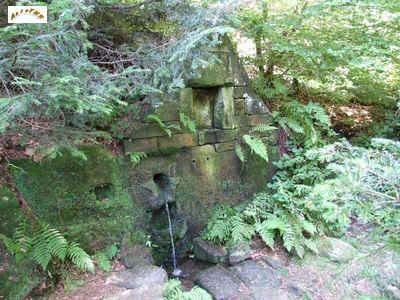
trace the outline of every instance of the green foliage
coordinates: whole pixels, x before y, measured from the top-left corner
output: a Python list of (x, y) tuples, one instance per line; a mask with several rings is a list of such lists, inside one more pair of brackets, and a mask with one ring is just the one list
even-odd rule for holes
[(131, 162), (135, 165), (138, 165), (143, 159), (147, 158), (147, 154), (144, 152), (133, 152), (129, 154), (129, 158)]
[(146, 116), (146, 118), (147, 120), (152, 121), (158, 124), (161, 129), (170, 137), (172, 136), (172, 129), (180, 130), (180, 127), (175, 125), (176, 124), (165, 124), (158, 115), (154, 114), (150, 114)]
[(170, 279), (165, 283), (164, 288), (163, 294), (165, 300), (212, 300), (212, 296), (203, 289), (198, 287), (198, 286), (193, 287), (190, 291), (182, 291), (181, 284), (181, 282), (177, 279)]
[(277, 239), (282, 241), (284, 247), (302, 257), (307, 249), (318, 253), (314, 239), (319, 235), (341, 235), (345, 233), (351, 216), (376, 224), (383, 239), (391, 243), (399, 243), (400, 228), (399, 223), (399, 184), (400, 142), (383, 139), (373, 139), (370, 148), (355, 147), (344, 141), (330, 144), (318, 149), (303, 150), (294, 148), (291, 157), (287, 154), (277, 163), (278, 171), (272, 181), (268, 184), (265, 192), (257, 194), (244, 210), (226, 207), (218, 208), (211, 218), (203, 235), (204, 239), (223, 244), (232, 241), (249, 240), (256, 232), (272, 248)]
[(111, 270), (111, 261), (118, 253), (118, 248), (115, 243), (100, 251), (97, 251), (95, 255), (95, 260), (98, 267), (102, 270), (107, 272)]
[(248, 224), (243, 221), (239, 216), (239, 212), (235, 208), (231, 208), (224, 206), (219, 206), (215, 208), (206, 229), (203, 234), (201, 238), (212, 241), (218, 244), (223, 244), (231, 240), (237, 243), (241, 241), (250, 239), (254, 232), (254, 228)]
[(257, 49), (256, 57), (249, 57), (248, 61), (258, 68), (257, 91), (267, 100), (276, 102), (288, 96), (300, 97), (306, 94), (323, 98), (333, 102), (355, 102), (392, 107), (398, 97), (396, 87), (399, 83), (399, 55), (395, 49), (400, 46), (397, 34), (400, 24), (398, 16), (399, 8), (395, 1), (377, 0), (358, 1), (354, 0), (343, 0), (325, 1), (321, 0), (309, 1), (300, 0), (286, 1), (270, 0), (272, 1), (259, 1), (253, 6), (243, 5), (232, 18), (232, 24), (247, 37), (252, 39)]
[(244, 142), (248, 145), (251, 151), (251, 153), (254, 153), (260, 157), (267, 162), (268, 162), (268, 152), (267, 147), (261, 138), (255, 136), (247, 135), (247, 134), (242, 137)]
[(334, 136), (334, 133), (331, 129), (331, 125), (329, 117), (323, 108), (317, 103), (310, 102), (306, 105), (296, 101), (291, 101), (283, 104), (280, 108), (279, 112), (274, 112), (273, 115), (281, 127), (285, 128), (291, 132), (291, 139), (296, 145), (308, 148), (322, 145), (323, 143), (322, 136)]
[(195, 121), (190, 118), (190, 117), (185, 114), (181, 112), (179, 114), (179, 118), (180, 122), (184, 128), (187, 128), (190, 132), (195, 133), (196, 133), (196, 125)]
[(94, 272), (94, 265), (89, 255), (75, 242), (68, 242), (60, 232), (56, 229), (52, 228), (47, 224), (42, 222), (33, 230), (29, 230), (26, 223), (24, 221), (16, 230), (14, 239), (8, 238), (1, 234), (0, 237), (10, 253), (15, 256), (17, 263), (25, 259), (30, 259), (40, 266), (43, 270), (47, 270), (50, 263), (55, 268), (59, 263), (63, 263), (68, 260), (78, 267), (80, 270)]

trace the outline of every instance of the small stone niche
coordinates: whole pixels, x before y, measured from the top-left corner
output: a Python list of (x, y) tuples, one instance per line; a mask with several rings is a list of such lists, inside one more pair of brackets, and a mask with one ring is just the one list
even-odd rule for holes
[(204, 129), (212, 128), (221, 129), (234, 129), (234, 111), (233, 92), (233, 88), (222, 86), (223, 87), (203, 88), (199, 88), (193, 89), (193, 116), (199, 128)]

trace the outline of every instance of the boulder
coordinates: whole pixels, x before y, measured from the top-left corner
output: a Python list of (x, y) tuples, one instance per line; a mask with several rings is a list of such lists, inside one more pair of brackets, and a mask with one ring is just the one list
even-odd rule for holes
[(203, 239), (197, 238), (193, 240), (193, 248), (194, 254), (197, 259), (212, 263), (222, 263), (226, 261), (228, 253), (225, 247), (216, 245), (211, 242), (202, 240)]
[(106, 284), (109, 284), (128, 289), (136, 289), (140, 287), (147, 286), (151, 286), (162, 285), (167, 279), (167, 274), (165, 270), (160, 267), (152, 266), (146, 265), (148, 266), (137, 266), (133, 268), (118, 272), (114, 272), (109, 275), (106, 280)]
[(262, 259), (264, 262), (274, 269), (280, 269), (284, 267), (284, 262), (282, 260), (275, 256), (263, 256)]
[(120, 252), (121, 260), (122, 264), (127, 268), (132, 268), (138, 266), (149, 265), (153, 264), (153, 259), (150, 250), (146, 247), (142, 245), (134, 245), (130, 247), (126, 246), (122, 247)]
[(253, 252), (248, 243), (240, 243), (229, 248), (229, 255), (228, 260), (230, 265), (234, 265), (250, 258), (251, 258), (252, 251)]
[(103, 300), (159, 300), (163, 300), (163, 287), (160, 283), (155, 285), (146, 285), (135, 289), (131, 289), (125, 290), (116, 294), (103, 298)]
[(326, 257), (333, 261), (337, 262), (342, 263), (346, 262), (352, 259), (356, 255), (357, 251), (354, 247), (347, 243), (339, 239), (335, 238), (327, 237), (319, 239), (318, 243), (319, 255)]
[(274, 270), (260, 261), (248, 260), (229, 268), (229, 270), (235, 274), (243, 281), (245, 285), (251, 289), (264, 288), (269, 288), (273, 289), (279, 287), (281, 282), (278, 275), (275, 270)]
[(198, 273), (195, 278), (195, 282), (200, 286), (206, 290), (217, 300), (225, 300), (232, 299), (239, 294), (242, 283), (237, 277), (222, 266), (214, 266)]

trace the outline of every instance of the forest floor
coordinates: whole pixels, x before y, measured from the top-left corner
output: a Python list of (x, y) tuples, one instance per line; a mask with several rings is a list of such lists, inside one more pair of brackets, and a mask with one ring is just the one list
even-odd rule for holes
[[(267, 248), (261, 248), (253, 253), (252, 260), (258, 263), (267, 256), (275, 258), (276, 264), (273, 271), (279, 278), (279, 285), (272, 287), (275, 296), (268, 299), (300, 299), (331, 300), (344, 299), (375, 300), (400, 299), (400, 253), (392, 249), (386, 244), (379, 242), (379, 238), (373, 233), (373, 228), (364, 227), (353, 227), (343, 240), (358, 250), (353, 258), (345, 262), (339, 263), (328, 258), (311, 254), (306, 255), (304, 259), (300, 259), (288, 256), (286, 252), (281, 249), (277, 249), (273, 252)], [(95, 273), (75, 281), (76, 287), (72, 289), (61, 285), (58, 290), (47, 299), (70, 299), (79, 300), (88, 299), (92, 300), (101, 299), (106, 296), (118, 294), (123, 289), (112, 286), (106, 284), (107, 273)], [(183, 280), (183, 287), (189, 289), (195, 284), (191, 280), (198, 272), (211, 267), (193, 260), (188, 260), (181, 266), (190, 278)], [(254, 296), (258, 293), (247, 293), (244, 285), (239, 292), (238, 296), (234, 296), (229, 300), (246, 299), (264, 300), (263, 295), (268, 295), (264, 292)], [(113, 272), (123, 269), (119, 263), (114, 263)], [(222, 266), (226, 271), (234, 267)], [(265, 286), (260, 288), (265, 290)]]

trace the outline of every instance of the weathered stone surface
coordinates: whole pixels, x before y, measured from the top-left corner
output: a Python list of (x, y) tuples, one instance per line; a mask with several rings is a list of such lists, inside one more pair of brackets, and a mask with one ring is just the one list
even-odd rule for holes
[(178, 104), (174, 102), (167, 102), (165, 103), (156, 109), (155, 113), (158, 115), (163, 122), (174, 121), (175, 121), (179, 120), (178, 111)]
[(227, 129), (225, 130), (217, 130), (215, 131), (216, 137), (216, 141), (219, 143), (233, 141), (237, 138), (238, 134), (238, 130), (234, 129)]
[(227, 142), (225, 143), (218, 143), (214, 145), (216, 152), (224, 152), (233, 150), (235, 146), (235, 143), (233, 142)]
[(284, 262), (277, 257), (273, 256), (263, 256), (262, 259), (267, 264), (271, 267), (275, 269), (280, 269), (284, 267)]
[[(234, 99), (234, 115), (236, 116), (245, 114), (245, 108), (244, 99)], [(242, 124), (238, 124), (239, 127)]]
[(158, 149), (157, 142), (157, 138), (149, 138), (147, 139), (141, 139), (124, 141), (124, 150), (125, 154), (127, 154), (135, 152), (156, 152)]
[(132, 134), (131, 138), (134, 139), (139, 139), (155, 137), (165, 136), (168, 134), (164, 131), (163, 131), (159, 125), (154, 123), (149, 123), (151, 124), (146, 124), (136, 129), (135, 130)]
[(219, 89), (214, 105), (214, 127), (221, 129), (231, 129), (235, 127), (234, 120), (234, 115), (233, 92), (233, 87), (223, 87)]
[(144, 265), (150, 265), (153, 263), (153, 259), (150, 251), (147, 247), (140, 245), (134, 245), (130, 246), (125, 246), (121, 247), (120, 255), (122, 264), (127, 268), (131, 268)]
[(240, 243), (240, 244), (232, 246), (229, 250), (229, 255), (228, 259), (230, 265), (234, 265), (246, 260), (250, 258), (252, 253), (253, 252), (248, 243)]
[(214, 129), (206, 129), (202, 130), (199, 130), (198, 133), (198, 141), (199, 145), (212, 144), (216, 143), (217, 141), (216, 130)]
[(188, 80), (188, 86), (193, 87), (212, 87), (221, 86), (229, 84), (233, 84), (232, 68), (231, 61), (231, 57), (228, 52), (222, 51), (216, 52), (219, 59), (219, 61), (212, 64), (203, 69), (199, 70), (197, 74)]
[(198, 128), (211, 128), (213, 125), (213, 107), (215, 99), (217, 95), (218, 89), (215, 88), (211, 89), (193, 89), (193, 109), (192, 114)]
[(179, 91), (179, 111), (185, 114), (190, 117), (192, 116), (193, 104), (193, 89), (191, 88), (184, 88)]
[(254, 114), (265, 114), (269, 113), (269, 111), (265, 104), (254, 94), (247, 91), (244, 95), (246, 111), (246, 113), (251, 115)]
[(205, 241), (199, 238), (197, 238), (193, 240), (193, 250), (194, 254), (197, 259), (213, 263), (220, 263), (224, 262), (227, 258), (228, 253), (225, 247), (216, 245), (208, 241)]
[(280, 280), (278, 276), (274, 270), (268, 266), (265, 265), (259, 261), (248, 260), (229, 268), (229, 270), (233, 272), (244, 282), (246, 286), (253, 289), (261, 287), (276, 288), (280, 286)]
[(197, 145), (197, 136), (190, 133), (186, 133), (182, 134), (177, 134), (170, 137), (159, 137), (158, 140), (158, 149), (161, 151), (172, 151), (183, 148), (188, 147), (192, 147)]
[(151, 284), (153, 285), (148, 285), (142, 286), (138, 288), (125, 290), (116, 294), (103, 298), (103, 300), (163, 300), (163, 286), (160, 284)]
[(271, 123), (272, 120), (270, 115), (249, 115), (247, 118), (247, 124), (250, 126), (256, 126), (261, 124), (270, 123)]
[(319, 254), (330, 259), (330, 260), (342, 263), (346, 262), (352, 259), (356, 255), (357, 251), (354, 247), (347, 243), (337, 238), (326, 237), (320, 239), (318, 243)]
[(236, 129), (228, 129), (224, 130), (220, 129), (207, 129), (203, 130), (198, 131), (198, 137), (199, 145), (209, 144), (220, 143), (226, 142), (233, 141), (237, 138), (238, 134), (238, 130)]
[(400, 300), (400, 289), (393, 285), (387, 285), (385, 289), (388, 295), (390, 295), (393, 299), (398, 300)]
[(217, 300), (226, 300), (233, 299), (234, 296), (239, 294), (241, 285), (241, 281), (233, 274), (226, 269), (221, 266), (215, 266), (198, 273), (194, 281), (200, 286), (206, 290)]
[(160, 285), (164, 283), (167, 279), (167, 273), (160, 267), (153, 266), (149, 265), (140, 265), (133, 268), (118, 272), (111, 273), (106, 280), (106, 284), (109, 284), (129, 289), (135, 289), (143, 286), (150, 285)]
[(235, 86), (234, 89), (234, 93), (233, 95), (234, 99), (238, 99), (239, 98), (243, 99), (244, 98), (244, 94), (246, 90), (246, 88), (242, 86)]

